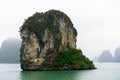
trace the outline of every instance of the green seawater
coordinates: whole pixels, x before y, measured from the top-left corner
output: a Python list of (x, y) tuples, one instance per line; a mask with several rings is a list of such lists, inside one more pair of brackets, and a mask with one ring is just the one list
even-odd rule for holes
[(20, 64), (0, 64), (0, 80), (120, 80), (120, 63), (95, 63), (95, 66), (99, 69), (91, 70), (77, 70), (61, 71), (22, 71), (20, 68)]

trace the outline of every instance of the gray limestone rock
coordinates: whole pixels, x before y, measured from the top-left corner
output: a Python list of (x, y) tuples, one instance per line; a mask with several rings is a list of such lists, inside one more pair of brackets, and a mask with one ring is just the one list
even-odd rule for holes
[[(55, 58), (58, 54), (59, 52), (64, 51), (71, 49), (76, 48), (76, 42), (77, 32), (75, 28), (74, 28), (72, 23), (70, 19), (67, 15), (62, 12), (55, 10), (50, 10), (50, 11), (43, 13), (36, 13), (32, 16), (27, 19), (24, 23), (20, 29), (20, 33), (22, 40), (21, 53), (20, 57), (21, 63), (21, 68), (24, 70), (53, 70), (52, 66), (51, 68), (42, 67), (42, 66), (45, 62), (47, 65), (52, 65), (54, 62)], [(87, 58), (86, 60), (88, 60)]]

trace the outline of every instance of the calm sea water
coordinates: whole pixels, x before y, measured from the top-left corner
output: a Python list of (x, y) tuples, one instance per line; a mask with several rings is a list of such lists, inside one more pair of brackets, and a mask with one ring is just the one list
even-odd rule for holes
[(64, 71), (22, 71), (20, 68), (20, 64), (0, 64), (0, 80), (120, 80), (120, 63), (95, 63), (95, 64), (98, 69), (92, 70), (80, 70)]

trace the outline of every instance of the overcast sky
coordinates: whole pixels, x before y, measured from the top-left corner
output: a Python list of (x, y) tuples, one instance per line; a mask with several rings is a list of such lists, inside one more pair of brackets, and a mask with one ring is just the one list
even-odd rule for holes
[(19, 35), (19, 27), (23, 25), (24, 19), (26, 19), (30, 16), (31, 16), (36, 12), (43, 12), (47, 11), (51, 9), (56, 9), (62, 11), (68, 15), (71, 19), (74, 25), (78, 32), (77, 43), (77, 47), (80, 48), (81, 48), (85, 55), (92, 59), (94, 56), (98, 55), (104, 50), (109, 49), (113, 54), (115, 49), (116, 48), (120, 46), (120, 1), (118, 0), (0, 0), (0, 43), (1, 45), (2, 41), (8, 38), (20, 38)]

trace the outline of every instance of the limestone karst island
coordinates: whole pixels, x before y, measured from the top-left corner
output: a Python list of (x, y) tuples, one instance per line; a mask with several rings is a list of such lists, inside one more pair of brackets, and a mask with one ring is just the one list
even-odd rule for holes
[(20, 35), (22, 39), (22, 43), (20, 51), (20, 58), (21, 68), (24, 70), (77, 70), (90, 69), (94, 69), (95, 67), (92, 61), (91, 61), (83, 55), (82, 51), (77, 49), (76, 48), (77, 30), (74, 28), (73, 24), (68, 16), (64, 13), (60, 11), (55, 10), (51, 10), (44, 13), (36, 13), (32, 16), (28, 18), (20, 28)]

